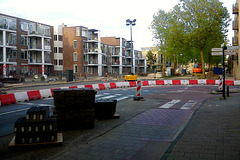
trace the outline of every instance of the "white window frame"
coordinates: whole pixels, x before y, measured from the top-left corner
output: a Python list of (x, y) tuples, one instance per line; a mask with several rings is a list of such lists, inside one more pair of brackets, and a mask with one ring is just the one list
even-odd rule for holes
[(73, 68), (74, 66), (73, 70), (75, 74), (76, 73), (78, 72), (77, 64), (74, 64)]
[(77, 61), (77, 52), (74, 52), (73, 55), (73, 61)]
[(77, 49), (77, 40), (74, 40), (73, 43), (73, 48), (76, 49)]

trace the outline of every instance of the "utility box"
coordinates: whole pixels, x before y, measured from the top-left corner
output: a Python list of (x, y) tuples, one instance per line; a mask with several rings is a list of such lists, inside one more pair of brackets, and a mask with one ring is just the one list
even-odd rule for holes
[(66, 76), (67, 82), (73, 81), (73, 70), (67, 70), (66, 72)]

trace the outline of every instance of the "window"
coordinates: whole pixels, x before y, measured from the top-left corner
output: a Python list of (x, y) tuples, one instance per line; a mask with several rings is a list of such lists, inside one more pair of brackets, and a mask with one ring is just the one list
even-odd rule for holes
[(24, 31), (28, 31), (28, 23), (26, 22), (21, 21), (21, 30)]
[(23, 60), (27, 60), (28, 58), (28, 52), (25, 50), (21, 50), (21, 59)]
[(63, 60), (59, 60), (59, 65), (63, 65)]
[(77, 40), (74, 40), (73, 48), (76, 49), (77, 49)]
[(76, 27), (76, 36), (80, 36), (80, 27)]
[(59, 53), (57, 51), (57, 47), (54, 47), (54, 53)]
[(23, 35), (21, 35), (21, 45), (27, 46), (28, 45), (27, 40), (27, 36)]
[(10, 59), (17, 59), (17, 51), (16, 50), (8, 49), (7, 52), (7, 58)]
[(8, 36), (8, 38), (7, 43), (11, 44), (16, 45), (17, 41), (17, 38), (15, 33), (10, 33)]
[(77, 73), (78, 72), (77, 68), (77, 64), (74, 64), (74, 73)]
[(63, 36), (62, 35), (58, 35), (58, 41), (63, 41)]
[(74, 52), (73, 55), (73, 61), (77, 61), (77, 52)]
[(57, 65), (57, 59), (54, 59), (54, 65)]
[(46, 36), (50, 36), (51, 32), (50, 31), (50, 27), (49, 26), (45, 26), (44, 29), (44, 35)]
[(63, 48), (59, 47), (59, 53), (63, 53)]
[(57, 35), (54, 35), (54, 41), (57, 41)]

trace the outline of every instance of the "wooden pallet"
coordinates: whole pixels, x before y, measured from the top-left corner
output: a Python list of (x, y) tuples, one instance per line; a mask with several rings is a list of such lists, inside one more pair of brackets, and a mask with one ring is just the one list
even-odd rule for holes
[(9, 144), (9, 147), (20, 146), (26, 146), (39, 145), (54, 144), (59, 144), (63, 143), (63, 134), (61, 133), (57, 133), (57, 141), (49, 142), (42, 142), (38, 143), (24, 144), (16, 144), (15, 141), (15, 135)]

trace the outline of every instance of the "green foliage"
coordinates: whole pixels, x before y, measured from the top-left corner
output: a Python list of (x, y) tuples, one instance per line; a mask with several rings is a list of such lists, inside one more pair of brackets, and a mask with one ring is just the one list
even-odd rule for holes
[(157, 58), (156, 57), (152, 52), (151, 50), (149, 51), (148, 51), (146, 56), (148, 59), (148, 63), (149, 61), (150, 65), (153, 65), (156, 61)]
[(171, 11), (167, 12), (160, 10), (153, 16), (153, 20), (150, 27), (152, 31), (158, 45), (161, 51), (162, 52), (166, 53), (166, 58), (173, 60), (177, 57), (183, 56), (178, 60), (184, 64), (185, 64), (192, 60), (204, 63), (217, 63), (217, 61), (221, 61), (221, 57), (211, 57), (211, 48), (218, 48), (222, 42), (227, 40), (226, 32), (227, 33), (227, 28), (231, 20), (228, 12), (226, 7), (223, 7), (223, 3), (218, 0), (180, 0), (180, 3), (174, 7)]

